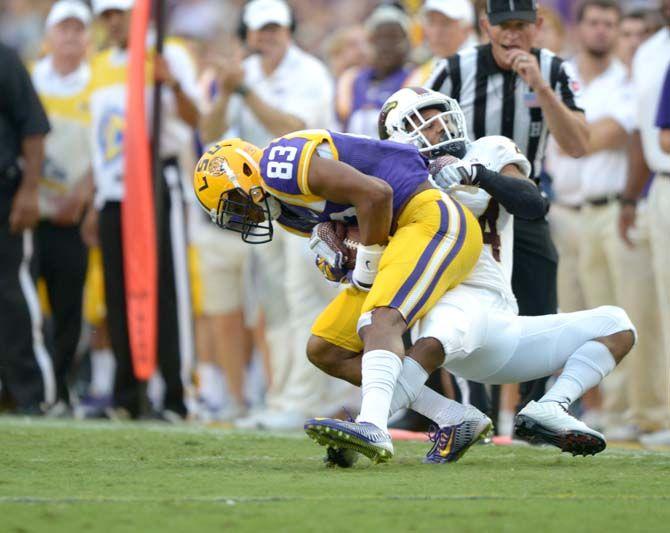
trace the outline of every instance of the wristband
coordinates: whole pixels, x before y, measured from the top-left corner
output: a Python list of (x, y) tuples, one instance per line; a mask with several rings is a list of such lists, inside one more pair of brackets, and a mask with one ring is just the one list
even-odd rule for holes
[(359, 288), (363, 290), (368, 290), (371, 288), (378, 271), (379, 263), (386, 247), (381, 245), (359, 245), (357, 253), (355, 266), (353, 271), (352, 282)]

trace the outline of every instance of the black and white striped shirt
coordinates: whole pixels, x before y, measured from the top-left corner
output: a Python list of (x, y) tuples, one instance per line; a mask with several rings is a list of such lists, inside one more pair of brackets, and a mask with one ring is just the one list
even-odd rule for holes
[[(427, 82), (426, 87), (443, 93), (457, 100), (463, 110), (471, 139), (475, 140), (488, 135), (503, 135), (513, 140), (533, 165), (535, 177), (540, 173), (548, 134), (548, 129), (536, 96), (520, 76), (513, 71), (504, 71), (495, 63), (490, 44), (466, 49), (440, 62)], [(579, 84), (571, 73), (572, 69), (568, 63), (548, 50), (532, 48), (531, 53), (537, 58), (543, 76), (569, 109), (583, 111), (579, 104)]]

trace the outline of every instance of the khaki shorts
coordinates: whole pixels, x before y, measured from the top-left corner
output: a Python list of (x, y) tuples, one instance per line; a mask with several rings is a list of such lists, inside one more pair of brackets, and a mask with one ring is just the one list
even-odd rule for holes
[(219, 315), (243, 309), (244, 305), (244, 296), (245, 272), (249, 265), (249, 259), (252, 245), (242, 242), (238, 234), (222, 230), (211, 224), (198, 226), (197, 230), (193, 236), (193, 245), (196, 257), (192, 285), (199, 292), (196, 296), (203, 315)]

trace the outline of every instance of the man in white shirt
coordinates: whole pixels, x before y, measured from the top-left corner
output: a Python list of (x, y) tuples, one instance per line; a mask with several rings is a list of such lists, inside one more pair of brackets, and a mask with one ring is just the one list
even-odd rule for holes
[(88, 41), (88, 29), (91, 19), (90, 10), (81, 2), (73, 0), (60, 0), (53, 5), (46, 21), (46, 33), (51, 53), (37, 62), (32, 70), (33, 83), (52, 125), (45, 144), (45, 161), (39, 187), (40, 221), (36, 232), (37, 246), (37, 275), (45, 280), (53, 323), (53, 363), (59, 414), (64, 413), (69, 401), (67, 377), (81, 335), (83, 290), (87, 266), (87, 248), (80, 235), (79, 223), (91, 195), (89, 174), (90, 166), (90, 154), (81, 148), (88, 146), (89, 128), (88, 97), (90, 70), (86, 57)]
[[(228, 131), (227, 136), (238, 136), (258, 146), (265, 146), (273, 138), (295, 130), (332, 127), (334, 123), (333, 82), (324, 65), (294, 45), (291, 36), (292, 15), (286, 3), (281, 0), (254, 0), (246, 5), (242, 20), (245, 28), (247, 46), (256, 52), (242, 62), (231, 60), (219, 67), (218, 99), (200, 124), (205, 142), (216, 141)], [(259, 277), (267, 339), (270, 352), (270, 387), (266, 396), (267, 410), (237, 422), (242, 427), (300, 428), (305, 418), (321, 412), (334, 414), (341, 406), (337, 391), (341, 385), (316, 369), (306, 358), (304, 348), (307, 342), (312, 321), (333, 296), (332, 288), (325, 285), (318, 272), (310, 263), (311, 256), (304, 239), (279, 229), (271, 243), (256, 247), (251, 252)], [(238, 249), (231, 255), (227, 236), (219, 232), (203, 244), (211, 250), (220, 250), (218, 264), (210, 267), (225, 271), (226, 278), (235, 277), (238, 286), (243, 285), (243, 268), (230, 268), (231, 264), (245, 264), (249, 251)], [(242, 323), (241, 304), (238, 300), (236, 308), (216, 309), (222, 329), (218, 331), (218, 339), (225, 339), (239, 334), (234, 325)], [(243, 353), (231, 353), (239, 365), (244, 365)], [(227, 279), (226, 285), (234, 284), (235, 280)]]
[[(654, 272), (657, 287), (665, 351), (664, 372), (659, 377), (657, 385), (664, 394), (670, 394), (670, 268), (670, 247), (667, 242), (670, 229), (670, 154), (664, 153), (660, 145), (659, 130), (656, 126), (656, 115), (665, 74), (670, 64), (670, 0), (662, 0), (662, 12), (667, 24), (641, 46), (633, 59), (633, 82), (636, 99), (637, 130), (634, 134), (630, 152), (631, 164), (627, 182), (622, 194), (619, 227), (621, 237), (630, 245), (634, 246), (637, 202), (645, 188), (650, 172), (655, 175), (648, 194), (648, 220)], [(670, 444), (670, 429), (640, 438), (642, 444)], [(666, 397), (665, 405), (670, 407), (670, 399)]]
[[(650, 269), (644, 255), (632, 253), (623, 246), (617, 235), (616, 223), (618, 212), (617, 199), (624, 187), (628, 162), (625, 149), (634, 126), (634, 97), (625, 65), (614, 57), (620, 26), (621, 13), (617, 3), (587, 2), (579, 13), (578, 33), (582, 48), (575, 61), (580, 83), (584, 85), (583, 98), (591, 136), (587, 157), (579, 161), (583, 202), (579, 217), (580, 228), (578, 274), (587, 307), (617, 303), (624, 308), (642, 327), (634, 364), (627, 361), (602, 383), (605, 432), (610, 438), (627, 440), (636, 438), (639, 431), (651, 431), (663, 422), (663, 396), (654, 384), (654, 376), (661, 370), (658, 366), (659, 358), (657, 308), (654, 304), (653, 284), (648, 283)], [(627, 290), (635, 275), (643, 278), (639, 294), (634, 296)]]
[[(104, 267), (108, 326), (116, 363), (114, 398), (115, 414), (136, 417), (142, 415), (145, 390), (133, 374), (126, 316), (123, 251), (121, 236), (121, 203), (124, 197), (125, 179), (124, 143), (128, 68), (128, 39), (130, 12), (135, 0), (93, 0), (93, 12), (99, 17), (111, 43), (111, 47), (99, 53), (92, 61), (92, 81), (90, 100), (93, 171), (96, 190), (94, 206), (87, 214), (87, 225), (95, 226), (99, 212), (99, 235)], [(166, 417), (185, 416), (184, 389), (190, 382), (193, 347), (189, 285), (186, 258), (186, 239), (183, 192), (178, 157), (184, 144), (191, 141), (192, 130), (198, 123), (196, 68), (186, 49), (177, 42), (168, 40), (165, 45), (163, 56), (148, 54), (147, 63), (153, 63), (154, 80), (163, 82), (162, 103), (163, 110), (160, 153), (164, 208), (161, 213), (159, 243), (158, 362), (165, 385), (164, 409)], [(151, 109), (153, 86), (147, 83), (147, 108)]]
[(477, 23), (475, 9), (470, 0), (427, 0), (422, 9), (422, 26), (428, 47), (433, 57), (415, 69), (405, 81), (404, 86), (409, 87), (424, 86), (439, 60), (454, 55), (460, 50), (478, 44), (475, 28)]

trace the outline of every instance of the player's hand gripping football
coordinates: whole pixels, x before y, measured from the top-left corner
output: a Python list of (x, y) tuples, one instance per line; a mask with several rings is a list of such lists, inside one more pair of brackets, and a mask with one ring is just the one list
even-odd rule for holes
[(452, 156), (441, 156), (432, 161), (429, 165), (429, 171), (435, 184), (439, 187), (445, 190), (458, 185), (473, 186), (478, 186), (477, 172), (478, 164), (473, 164), (465, 162)]
[(351, 254), (343, 242), (346, 236), (346, 229), (343, 223), (329, 222), (325, 222), (316, 225), (313, 229), (309, 242), (309, 247), (315, 255), (315, 262), (317, 267), (328, 281), (339, 283), (344, 280), (349, 270), (346, 265)]

